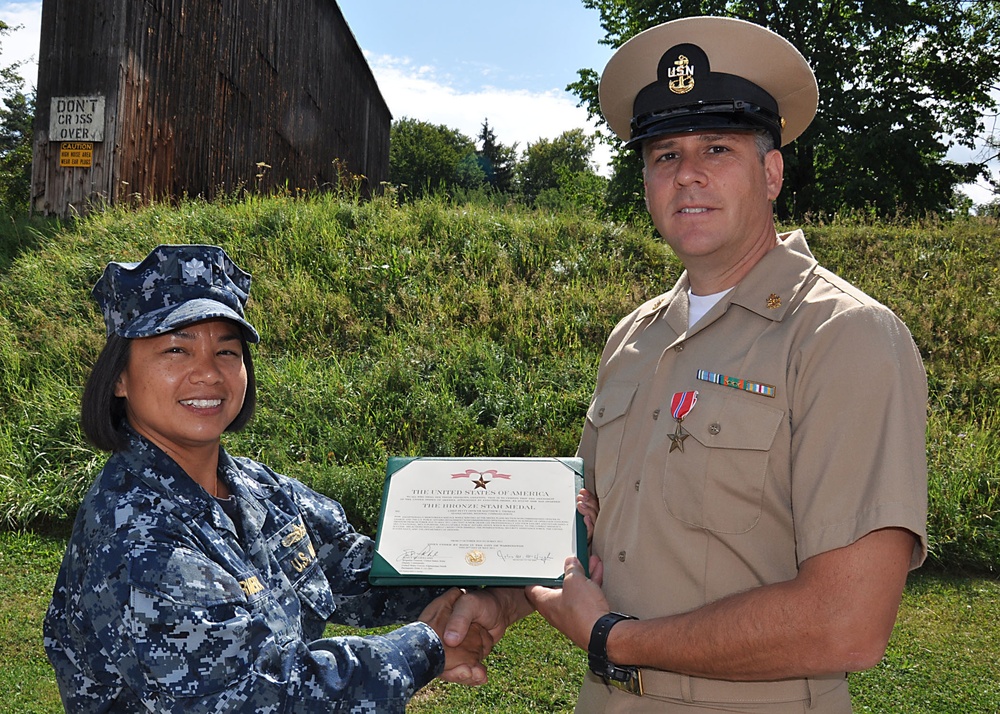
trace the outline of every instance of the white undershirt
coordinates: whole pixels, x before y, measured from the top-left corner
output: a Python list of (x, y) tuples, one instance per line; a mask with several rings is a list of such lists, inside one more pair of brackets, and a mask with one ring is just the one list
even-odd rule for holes
[(721, 292), (708, 295), (695, 295), (688, 289), (689, 303), (689, 312), (688, 329), (692, 327), (714, 306), (734, 288), (730, 288)]

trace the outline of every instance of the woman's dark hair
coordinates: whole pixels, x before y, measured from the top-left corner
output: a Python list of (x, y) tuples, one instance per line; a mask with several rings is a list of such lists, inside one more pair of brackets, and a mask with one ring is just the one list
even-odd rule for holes
[[(115, 396), (115, 387), (120, 376), (127, 366), (132, 340), (113, 333), (109, 337), (92, 370), (85, 385), (81, 401), (81, 427), (89, 442), (100, 450), (114, 452), (121, 451), (128, 447), (126, 408), (125, 398)], [(240, 431), (248, 424), (254, 413), (256, 404), (256, 383), (254, 367), (248, 344), (241, 330), (241, 339), (243, 359), (247, 374), (247, 388), (242, 408), (226, 431), (235, 432)]]

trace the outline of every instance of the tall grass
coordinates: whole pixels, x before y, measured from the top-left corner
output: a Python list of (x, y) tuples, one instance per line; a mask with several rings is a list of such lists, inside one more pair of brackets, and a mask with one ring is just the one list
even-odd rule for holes
[[(69, 518), (104, 458), (84, 444), (77, 425), (78, 397), (89, 368), (103, 344), (103, 324), (88, 291), (108, 260), (140, 260), (156, 243), (218, 243), (255, 276), (248, 314), (264, 338), (255, 353), (260, 393), (259, 411), (247, 431), (226, 437), (229, 450), (257, 458), (340, 499), (360, 528), (372, 532), (385, 461), (389, 455), (566, 455), (574, 452), (604, 340), (617, 320), (644, 299), (670, 287), (681, 268), (646, 227), (616, 224), (585, 214), (537, 212), (515, 206), (455, 205), (434, 198), (398, 206), (390, 196), (364, 203), (328, 194), (306, 198), (278, 197), (105, 211), (66, 225), (43, 221), (0, 225), (0, 524), (13, 528), (33, 521)], [(820, 260), (896, 310), (910, 326), (927, 364), (931, 393), (928, 452), (931, 469), (931, 539), (934, 559), (949, 566), (992, 570), (1000, 558), (997, 497), (998, 291), (1000, 259), (996, 223), (971, 220), (903, 225), (872, 225), (860, 222), (808, 227), (809, 241)]]

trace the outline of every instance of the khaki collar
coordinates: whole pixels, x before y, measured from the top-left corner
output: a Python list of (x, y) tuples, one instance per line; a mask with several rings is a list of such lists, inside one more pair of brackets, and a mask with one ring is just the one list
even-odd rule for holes
[[(806, 242), (803, 231), (800, 229), (778, 235), (778, 245), (766, 253), (741, 282), (700, 320), (696, 331), (709, 324), (734, 304), (774, 321), (781, 321), (792, 305), (796, 303), (803, 287), (818, 265)], [(641, 307), (636, 316), (638, 322), (653, 319), (663, 311), (668, 322), (678, 335), (686, 334), (689, 309), (688, 290), (690, 286), (686, 270), (678, 279), (672, 290), (650, 301)]]

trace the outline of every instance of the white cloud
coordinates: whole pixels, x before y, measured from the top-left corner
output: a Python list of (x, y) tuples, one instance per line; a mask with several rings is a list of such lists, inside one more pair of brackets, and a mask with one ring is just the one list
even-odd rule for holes
[[(985, 141), (990, 137), (1000, 137), (1000, 114), (984, 115), (984, 130), (979, 136), (976, 147), (972, 149), (958, 145), (953, 145), (945, 157), (949, 160), (962, 163), (985, 161), (998, 152), (996, 148), (989, 147)], [(980, 205), (989, 203), (998, 198), (991, 184), (987, 178), (980, 178), (976, 183), (958, 185), (957, 189), (966, 194), (975, 204)], [(994, 182), (1000, 181), (1000, 159), (994, 158), (987, 162), (987, 172)], [(1000, 106), (1000, 90), (991, 93)]]
[[(519, 152), (540, 139), (553, 139), (569, 129), (580, 128), (591, 134), (595, 129), (594, 123), (588, 121), (586, 109), (576, 106), (576, 98), (565, 91), (551, 90), (543, 92), (503, 89), (487, 85), (471, 91), (458, 90), (447, 77), (441, 77), (433, 67), (417, 64), (406, 58), (365, 54), (394, 119), (409, 118), (447, 126), (475, 140), (486, 119), (500, 143), (508, 146), (517, 143)], [(611, 154), (605, 145), (597, 146), (593, 159), (603, 173)]]
[(0, 40), (0, 66), (8, 66), (15, 62), (26, 61), (19, 73), (26, 81), (26, 86), (30, 91), (37, 85), (37, 58), (39, 47), (41, 16), (41, 2), (37, 1), (31, 2), (14, 2), (0, 3), (0, 19), (14, 30)]

